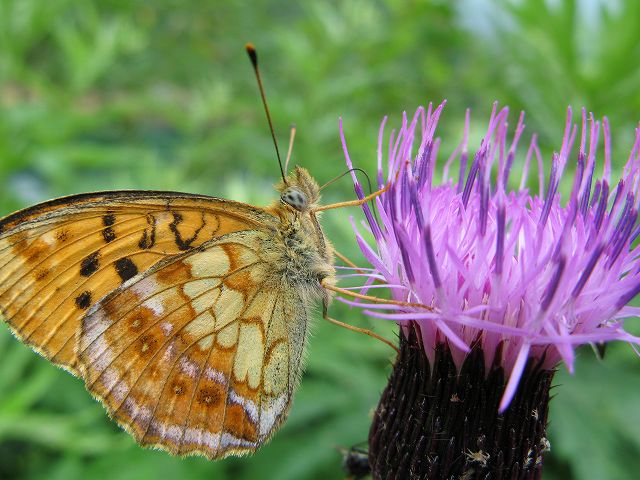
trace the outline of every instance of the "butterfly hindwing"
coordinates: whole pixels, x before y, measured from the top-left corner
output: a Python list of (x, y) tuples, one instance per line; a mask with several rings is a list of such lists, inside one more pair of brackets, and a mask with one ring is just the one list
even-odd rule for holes
[(306, 336), (307, 312), (297, 292), (274, 280), (273, 267), (266, 258), (260, 258), (261, 242), (272, 241), (267, 233), (256, 230), (229, 234), (205, 244), (199, 249), (163, 261), (128, 281), (93, 307), (82, 321), (78, 353), (87, 388), (104, 403), (111, 415), (134, 435), (139, 443), (163, 448), (175, 454), (203, 454), (211, 458), (254, 451), (267, 440), (286, 415), (300, 374), (302, 350)]
[(244, 204), (202, 196), (164, 192), (106, 192), (62, 198), (20, 211), (0, 220), (0, 305), (6, 321), (17, 336), (53, 362), (77, 374), (77, 364), (74, 351), (76, 334), (82, 318), (91, 306), (130, 278), (168, 257), (193, 249), (212, 239), (231, 232), (253, 229), (274, 218)]

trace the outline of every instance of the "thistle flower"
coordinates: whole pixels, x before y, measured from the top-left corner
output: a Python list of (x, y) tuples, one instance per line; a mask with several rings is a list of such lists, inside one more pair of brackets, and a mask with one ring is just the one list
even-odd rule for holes
[[(469, 114), (467, 110), (463, 139), (444, 164), (441, 185), (434, 181), (440, 140), (434, 134), (445, 102), (434, 109), (419, 107), (411, 120), (404, 114), (400, 130), (391, 132), (387, 148), (383, 148), (385, 117), (379, 132), (377, 182), (380, 187), (389, 182), (391, 187), (376, 199), (377, 220), (368, 205), (362, 206), (367, 220), (365, 226), (354, 226), (359, 247), (373, 268), (366, 273), (365, 291), (375, 282), (386, 284), (394, 300), (413, 305), (395, 305), (348, 301), (372, 317), (396, 321), (401, 327), (401, 343), (420, 349), (425, 359), (425, 388), (434, 388), (439, 362), (448, 360), (455, 376), (470, 370), (470, 362), (480, 362), (477, 382), (488, 382), (497, 370), (503, 379), (491, 387), (500, 404), (486, 406), (498, 411), (474, 412), (472, 404), (466, 413), (519, 422), (514, 412), (531, 400), (532, 389), (542, 393), (542, 405), (526, 405), (536, 412), (540, 424), (517, 462), (533, 469), (548, 444), (543, 435), (546, 424), (546, 406), (553, 369), (561, 360), (572, 373), (577, 345), (621, 340), (637, 346), (640, 340), (623, 329), (625, 318), (638, 315), (639, 309), (626, 306), (640, 290), (640, 249), (633, 244), (640, 233), (638, 222), (638, 197), (640, 186), (640, 129), (620, 180), (612, 186), (609, 126), (606, 117), (600, 122), (583, 110), (580, 126), (573, 124), (570, 107), (559, 152), (553, 154), (547, 182), (535, 135), (530, 140), (519, 179), (511, 176), (524, 126), (522, 113), (512, 135), (508, 133), (508, 109), (493, 106), (486, 133), (472, 157), (468, 154)], [(474, 446), (463, 449), (466, 460), (457, 472), (485, 471), (492, 458), (482, 454), (503, 455), (496, 446), (492, 453)], [(569, 196), (560, 195), (559, 186), (574, 163)], [(538, 187), (530, 192), (528, 178), (534, 158), (537, 163)], [(604, 162), (596, 162), (601, 129), (604, 137)], [(348, 166), (352, 167), (341, 123), (340, 130)], [(360, 230), (370, 230), (374, 243), (367, 243)], [(378, 408), (379, 426), (390, 427)], [(362, 198), (363, 190), (353, 174), (356, 193)], [(389, 383), (402, 367), (402, 354)], [(460, 440), (461, 432), (449, 432)], [(383, 169), (385, 151), (389, 160)], [(537, 387), (529, 381), (538, 378)]]

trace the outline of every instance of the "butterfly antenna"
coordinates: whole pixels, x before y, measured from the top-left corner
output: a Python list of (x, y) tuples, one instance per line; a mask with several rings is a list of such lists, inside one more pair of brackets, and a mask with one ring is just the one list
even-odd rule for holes
[(296, 128), (295, 124), (291, 124), (289, 144), (287, 155), (285, 162), (284, 171), (287, 172), (288, 170), (288, 165), (291, 157), (293, 145), (296, 133)]
[(360, 168), (356, 167), (348, 170), (339, 175), (332, 179), (327, 182), (318, 189), (321, 190), (335, 182), (351, 172), (356, 171), (362, 173), (366, 177), (369, 189), (369, 193), (372, 193), (372, 186), (370, 178), (366, 172)]
[(267, 102), (258, 64), (257, 53), (255, 47), (250, 43), (246, 43), (245, 48), (251, 61), (256, 77), (260, 93), (267, 119), (273, 141), (274, 144), (282, 178), (286, 185), (285, 171), (281, 159), (275, 133)]
[[(354, 171), (362, 173), (365, 177), (368, 184), (369, 194), (373, 193), (372, 192), (372, 186), (370, 178), (368, 174), (363, 169), (355, 167), (350, 169), (329, 181), (323, 185), (319, 189), (320, 191), (329, 185), (335, 182), (343, 177), (348, 174)], [(373, 209), (373, 213), (376, 220), (379, 222), (378, 215), (377, 217), (376, 209)]]

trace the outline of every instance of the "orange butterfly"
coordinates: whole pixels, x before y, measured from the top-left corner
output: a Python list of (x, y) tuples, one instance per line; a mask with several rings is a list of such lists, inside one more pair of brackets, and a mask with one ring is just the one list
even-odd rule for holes
[[(364, 203), (379, 192), (357, 201), (318, 207), (319, 187), (306, 170), (297, 167), (277, 186), (280, 200), (266, 208), (205, 196), (171, 192), (119, 191), (82, 194), (53, 200), (15, 213), (0, 220), (0, 309), (13, 334), (52, 362), (83, 378), (87, 389), (104, 404), (110, 415), (142, 445), (151, 445), (179, 455), (200, 454), (212, 459), (252, 452), (261, 446), (286, 418), (300, 376), (310, 313), (316, 301), (322, 300), (325, 314), (335, 280), (332, 246), (323, 234), (316, 213), (327, 208)], [(249, 49), (263, 94), (254, 51)]]

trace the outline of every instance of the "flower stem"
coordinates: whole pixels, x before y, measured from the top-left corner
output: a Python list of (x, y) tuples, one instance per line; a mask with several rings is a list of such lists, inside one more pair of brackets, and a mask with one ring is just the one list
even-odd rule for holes
[(369, 459), (374, 479), (496, 479), (540, 479), (542, 472), (542, 457), (549, 447), (546, 432), (550, 387), (555, 370), (542, 369), (539, 362), (529, 359), (517, 392), (506, 412), (499, 414), (498, 407), (506, 384), (503, 370), (499, 363), (501, 355), (496, 351), (496, 360), (487, 375), (483, 351), (479, 346), (473, 347), (458, 373), (446, 343), (436, 346), (434, 365), (430, 365), (414, 326), (407, 335), (400, 334), (400, 353), (375, 413), (369, 436)]

